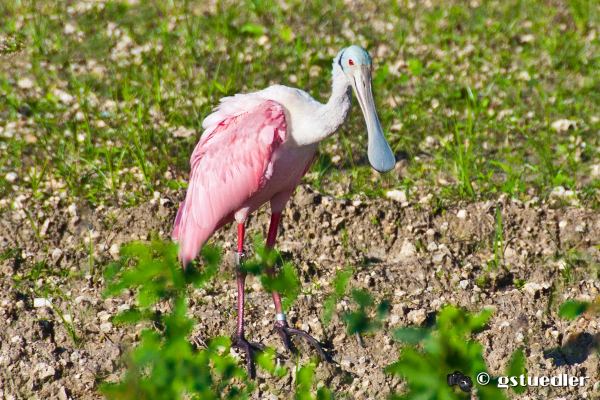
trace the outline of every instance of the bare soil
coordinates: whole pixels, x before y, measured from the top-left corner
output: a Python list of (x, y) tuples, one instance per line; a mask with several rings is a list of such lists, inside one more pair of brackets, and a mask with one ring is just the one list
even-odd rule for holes
[[(392, 340), (391, 333), (396, 327), (430, 324), (441, 307), (450, 303), (476, 312), (487, 306), (496, 309), (487, 329), (475, 337), (485, 348), (485, 358), (493, 374), (503, 374), (511, 354), (521, 345), (526, 350), (528, 374), (540, 376), (571, 375), (590, 377), (584, 387), (529, 389), (520, 399), (552, 398), (579, 399), (600, 397), (600, 375), (598, 353), (600, 316), (587, 314), (570, 323), (557, 315), (558, 306), (568, 299), (590, 300), (599, 296), (600, 214), (595, 211), (542, 202), (523, 203), (502, 197), (498, 201), (476, 202), (436, 208), (415, 198), (404, 205), (390, 200), (359, 201), (332, 199), (303, 186), (289, 203), (280, 228), (278, 248), (298, 266), (303, 292), (288, 314), (288, 319), (331, 347), (329, 352), (339, 365), (320, 364), (317, 371), (319, 379), (337, 393), (347, 393), (348, 398), (381, 398), (403, 388), (403, 382), (382, 372), (387, 365), (398, 359), (400, 345)], [(118, 245), (137, 239), (146, 240), (153, 231), (167, 239), (183, 192), (172, 192), (153, 202), (132, 209), (106, 208), (90, 210), (62, 204), (52, 213), (44, 213), (42, 226), (33, 229), (27, 218), (13, 210), (0, 215), (0, 286), (0, 399), (101, 399), (96, 390), (99, 381), (114, 380), (123, 372), (118, 359), (137, 339), (140, 327), (115, 327), (109, 319), (134, 300), (130, 293), (104, 300), (101, 268), (117, 256)], [(336, 271), (349, 266), (356, 267), (350, 286), (366, 288), (379, 299), (390, 298), (393, 307), (381, 331), (365, 336), (361, 348), (355, 336), (346, 336), (346, 328), (337, 314), (329, 325), (322, 325), (323, 301), (333, 290), (330, 285)], [(234, 333), (236, 288), (233, 278), (233, 255), (236, 237), (235, 227), (229, 226), (216, 233), (212, 240), (224, 247), (223, 274), (208, 287), (191, 293), (190, 309), (197, 321), (193, 335), (200, 340)], [(252, 277), (247, 283), (247, 330), (249, 339), (275, 346), (280, 353), (287, 354), (272, 329), (274, 320), (271, 298)], [(288, 398), (294, 395), (293, 372), (279, 380), (260, 372), (254, 398)], [(32, 290), (47, 285), (57, 294), (49, 300), (65, 315), (71, 314), (81, 344), (75, 345), (57, 312), (50, 306), (35, 307), (34, 299), (40, 297)], [(495, 257), (493, 247), (497, 206), (501, 211), (503, 231), (501, 266), (497, 272), (486, 264)], [(251, 217), (248, 232), (266, 234), (270, 211), (264, 209)], [(302, 365), (314, 354), (300, 343)], [(336, 305), (340, 313), (353, 305), (347, 297)], [(295, 356), (284, 362), (291, 372), (296, 366)], [(12, 248), (21, 248), (21, 254), (7, 252)], [(41, 211), (32, 206), (29, 212)]]

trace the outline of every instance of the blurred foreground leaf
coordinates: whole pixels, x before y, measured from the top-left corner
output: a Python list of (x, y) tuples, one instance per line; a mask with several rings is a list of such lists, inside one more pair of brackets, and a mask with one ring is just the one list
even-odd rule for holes
[[(229, 355), (230, 339), (221, 337), (209, 341), (207, 348), (198, 350), (187, 340), (194, 326), (194, 320), (188, 317), (186, 292), (189, 284), (200, 286), (206, 283), (216, 273), (220, 259), (219, 252), (215, 249), (206, 247), (202, 252), (205, 266), (202, 271), (191, 265), (184, 271), (177, 261), (177, 244), (155, 241), (150, 244), (136, 243), (125, 246), (121, 252), (121, 259), (109, 267), (105, 274), (108, 287), (104, 296), (115, 295), (126, 289), (137, 291), (137, 307), (125, 311), (113, 319), (114, 323), (143, 324), (147, 327), (141, 332), (139, 343), (134, 349), (126, 353), (123, 360), (128, 370), (120, 382), (104, 384), (99, 388), (109, 399), (231, 399), (246, 398), (251, 385), (240, 387), (235, 384), (246, 380), (246, 370), (237, 366), (237, 361)], [(163, 315), (152, 307), (160, 301), (169, 303), (172, 312)]]
[(402, 377), (406, 380), (409, 392), (402, 395), (394, 395), (391, 399), (470, 399), (470, 393), (463, 392), (456, 386), (450, 387), (447, 382), (447, 375), (458, 371), (471, 378), (477, 389), (479, 399), (495, 400), (506, 399), (493, 380), (486, 386), (477, 384), (476, 378), (479, 373), (488, 371), (482, 355), (483, 346), (471, 338), (472, 333), (482, 331), (493, 312), (485, 309), (480, 315), (471, 315), (462, 310), (449, 306), (438, 313), (436, 324), (432, 330), (426, 329), (404, 328), (396, 330), (393, 335), (395, 339), (405, 342), (408, 346), (402, 348), (400, 360), (388, 366), (385, 372)]

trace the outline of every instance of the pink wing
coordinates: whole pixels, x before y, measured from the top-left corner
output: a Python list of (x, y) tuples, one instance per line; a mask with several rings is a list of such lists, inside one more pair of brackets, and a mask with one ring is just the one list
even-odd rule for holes
[(271, 157), (274, 151), (285, 139), (287, 127), (283, 108), (278, 102), (265, 101), (241, 114), (228, 115), (209, 132), (205, 133), (192, 154), (190, 179), (185, 201), (181, 205), (176, 218), (173, 234), (173, 238), (179, 241), (179, 259), (186, 265), (195, 258), (201, 247), (215, 230), (233, 219), (233, 214), (241, 208), (246, 200), (263, 187), (272, 172)]

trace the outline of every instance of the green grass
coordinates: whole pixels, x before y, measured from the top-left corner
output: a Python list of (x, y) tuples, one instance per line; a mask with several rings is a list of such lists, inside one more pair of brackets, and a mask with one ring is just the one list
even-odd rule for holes
[[(380, 121), (394, 151), (407, 161), (405, 169), (385, 175), (375, 174), (366, 162), (366, 132), (364, 119), (356, 103), (346, 126), (321, 145), (316, 159), (304, 180), (323, 193), (350, 198), (381, 198), (389, 188), (404, 190), (411, 201), (431, 192), (435, 211), (462, 200), (494, 199), (504, 193), (522, 200), (547, 199), (558, 186), (571, 190), (583, 206), (597, 209), (600, 203), (600, 90), (599, 3), (587, 0), (572, 0), (550, 4), (543, 0), (478, 1), (423, 2), (385, 1), (359, 7), (352, 2), (288, 1), (285, 9), (272, 0), (251, 0), (241, 6), (234, 2), (154, 1), (61, 2), (19, 0), (0, 2), (0, 214), (20, 207), (38, 242), (42, 243), (40, 212), (53, 213), (58, 202), (62, 208), (74, 203), (83, 209), (94, 209), (103, 205), (127, 208), (153, 199), (158, 193), (187, 187), (189, 157), (202, 131), (201, 123), (223, 96), (259, 90), (277, 83), (302, 88), (324, 103), (330, 95), (330, 75), (332, 58), (345, 46), (359, 43), (371, 53), (374, 62), (373, 83)], [(350, 293), (357, 306), (342, 316), (351, 334), (376, 330), (387, 309), (384, 298), (379, 304), (367, 293), (346, 290), (352, 271), (349, 264), (335, 282), (335, 291), (325, 302), (324, 323), (332, 319), (337, 300)], [(13, 276), (20, 291), (71, 301), (48, 282), (37, 289), (34, 282), (50, 276), (70, 277), (68, 272), (39, 263)], [(495, 259), (489, 268), (503, 264), (502, 218), (498, 211), (492, 247)], [(575, 264), (593, 264), (577, 254), (565, 253), (565, 286)], [(94, 260), (91, 243), (78, 249), (89, 253), (89, 273), (96, 278), (105, 267)], [(74, 343), (82, 341), (80, 328), (60, 317)], [(0, 259), (21, 259), (21, 248), (2, 248)], [(312, 385), (313, 366), (298, 370), (304, 385)], [(575, 121), (567, 130), (555, 129), (556, 120)], [(345, 232), (343, 241), (348, 253), (349, 240)], [(199, 354), (192, 352), (189, 358), (196, 362)]]
[[(388, 188), (405, 188), (407, 183), (450, 200), (457, 198), (489, 198), (503, 192), (519, 198), (546, 197), (556, 185), (575, 190), (583, 202), (597, 208), (599, 181), (591, 177), (592, 166), (599, 163), (600, 95), (595, 86), (600, 76), (600, 42), (592, 33), (599, 10), (594, 2), (578, 0), (557, 8), (540, 1), (482, 2), (476, 9), (459, 2), (409, 8), (405, 2), (386, 2), (378, 9), (359, 13), (340, 2), (305, 4), (293, 1), (285, 11), (270, 1), (251, 1), (244, 7), (220, 2), (214, 9), (191, 2), (144, 2), (136, 7), (123, 2), (91, 3), (87, 8), (60, 2), (19, 2), (0, 6), (3, 17), (0, 29), (10, 51), (18, 50), (22, 39), (25, 53), (4, 59), (0, 67), (0, 110), (3, 132), (0, 136), (0, 196), (10, 198), (23, 191), (41, 203), (58, 194), (68, 201), (128, 206), (149, 200), (155, 192), (186, 186), (189, 156), (201, 131), (201, 122), (222, 96), (262, 89), (276, 82), (301, 87), (323, 102), (330, 94), (330, 61), (342, 47), (359, 42), (371, 52), (374, 60), (374, 86), (381, 122), (394, 150), (409, 155), (408, 174), (375, 176), (365, 162), (365, 121), (356, 106), (342, 131), (324, 143), (306, 180), (321, 190), (339, 196), (381, 196)], [(564, 133), (550, 127), (558, 119), (576, 120), (576, 126)], [(13, 182), (6, 180), (9, 171), (18, 174)], [(25, 78), (30, 78), (34, 86), (28, 89)], [(189, 136), (173, 134), (192, 130)]]

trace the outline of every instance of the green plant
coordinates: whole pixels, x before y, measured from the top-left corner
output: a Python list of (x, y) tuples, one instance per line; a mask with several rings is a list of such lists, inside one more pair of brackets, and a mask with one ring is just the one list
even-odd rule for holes
[(465, 399), (470, 398), (470, 394), (462, 392), (456, 387), (449, 387), (447, 383), (447, 375), (457, 370), (470, 377), (475, 385), (479, 399), (506, 399), (500, 389), (495, 385), (493, 380), (487, 385), (480, 385), (475, 378), (479, 373), (487, 373), (487, 368), (482, 354), (483, 346), (471, 338), (472, 334), (482, 331), (492, 314), (492, 310), (484, 310), (481, 314), (473, 316), (464, 311), (451, 306), (447, 306), (439, 312), (436, 323), (433, 329), (421, 328), (401, 328), (394, 331), (393, 338), (406, 344), (401, 351), (400, 360), (388, 366), (385, 372), (401, 377), (407, 381), (409, 392), (403, 395), (397, 394), (392, 396), (393, 399)]
[[(354, 310), (343, 314), (343, 320), (347, 327), (348, 335), (360, 335), (364, 333), (371, 333), (381, 328), (382, 324), (382, 320), (386, 318), (390, 308), (390, 300), (384, 299), (376, 305), (375, 300), (371, 294), (365, 290), (361, 289), (352, 289), (351, 296), (357, 306)], [(375, 317), (371, 317), (372, 311), (374, 311)]]
[[(222, 337), (210, 340), (206, 349), (198, 350), (187, 340), (195, 322), (187, 316), (186, 290), (189, 284), (199, 287), (205, 284), (216, 274), (220, 258), (219, 250), (205, 246), (202, 251), (205, 266), (202, 271), (194, 263), (184, 270), (177, 261), (177, 245), (155, 241), (150, 244), (136, 243), (121, 248), (121, 259), (108, 267), (105, 273), (107, 284), (106, 296), (117, 295), (123, 290), (136, 290), (137, 306), (125, 311), (113, 318), (113, 323), (143, 324), (147, 327), (140, 333), (140, 342), (135, 349), (129, 351), (123, 359), (128, 371), (120, 382), (101, 385), (101, 391), (110, 399), (181, 399), (185, 398), (220, 399), (246, 398), (249, 387), (239, 387), (235, 382), (245, 381), (246, 373), (229, 354), (230, 340)], [(155, 310), (155, 304), (167, 301), (172, 310), (165, 315)]]
[[(518, 348), (512, 355), (506, 370), (506, 376), (516, 377), (522, 375), (524, 375), (527, 379), (526, 359), (525, 354), (522, 348)], [(524, 386), (518, 386), (520, 385), (512, 386), (511, 387), (515, 393), (520, 394), (524, 393), (528, 389)]]
[(586, 33), (591, 16), (595, 11), (591, 0), (569, 0), (568, 2), (574, 19), (580, 32), (584, 34)]
[(345, 295), (349, 280), (351, 279), (353, 272), (353, 268), (347, 268), (336, 272), (336, 277), (333, 282), (334, 292), (328, 296), (324, 302), (323, 321), (325, 325), (330, 323), (335, 311), (335, 307), (338, 301)]
[(296, 374), (296, 385), (295, 389), (296, 393), (295, 400), (330, 400), (334, 398), (332, 393), (327, 386), (322, 385), (317, 388), (315, 392), (312, 388), (314, 386), (315, 376), (314, 372), (317, 365), (314, 361), (309, 364), (299, 368)]
[(12, 35), (1, 38), (0, 45), (0, 58), (5, 57), (13, 56), (21, 52), (25, 47), (25, 45), (22, 39)]
[[(383, 299), (377, 304), (373, 296), (367, 291), (363, 289), (354, 289), (350, 291), (350, 296), (356, 306), (351, 311), (342, 313), (341, 318), (347, 327), (348, 335), (356, 335), (360, 344), (361, 342), (361, 335), (367, 333), (372, 333), (382, 327), (382, 322), (386, 317), (391, 307), (389, 299)], [(353, 273), (353, 269), (349, 267), (337, 272), (333, 284), (334, 292), (325, 299), (323, 310), (323, 319), (324, 325), (328, 325), (331, 321), (335, 312), (336, 304), (347, 294), (349, 281)]]
[(568, 301), (562, 304), (558, 312), (559, 316), (568, 320), (573, 320), (586, 312), (590, 312), (596, 314), (600, 313), (600, 297), (594, 301), (590, 302), (584, 301)]
[[(278, 291), (282, 299), (282, 306), (286, 312), (296, 299), (300, 293), (301, 284), (297, 274), (296, 268), (292, 262), (285, 262), (279, 252), (275, 249), (270, 249), (265, 246), (261, 236), (256, 236), (253, 241), (255, 253), (253, 257), (245, 260), (242, 268), (247, 272), (260, 277), (261, 283), (266, 292), (269, 293), (274, 290)], [(271, 273), (268, 271), (274, 271), (276, 264), (282, 264), (278, 273)]]

